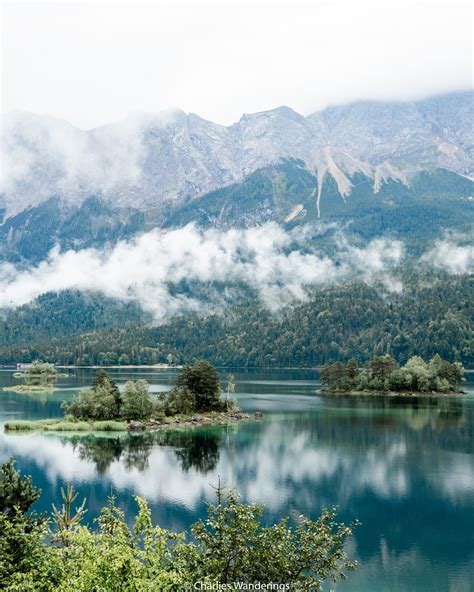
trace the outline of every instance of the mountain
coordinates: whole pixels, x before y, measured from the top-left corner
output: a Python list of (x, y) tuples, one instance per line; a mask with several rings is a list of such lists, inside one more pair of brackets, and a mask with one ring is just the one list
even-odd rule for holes
[(348, 231), (368, 239), (383, 234), (406, 240), (414, 239), (427, 241), (449, 228), (467, 232), (472, 224), (474, 182), (468, 178), (443, 169), (432, 169), (414, 174), (408, 183), (404, 178), (388, 177), (382, 183), (370, 176), (371, 171), (365, 168), (352, 167), (350, 176), (341, 169), (319, 179), (308, 171), (302, 161), (289, 159), (278, 164), (259, 169), (246, 177), (240, 182), (190, 200), (173, 211), (164, 221), (163, 226), (179, 227), (194, 221), (201, 227), (229, 228), (234, 226), (249, 227), (272, 221), (291, 227), (297, 224), (321, 221), (327, 223), (335, 222), (350, 224)]
[(352, 179), (356, 173), (373, 179), (375, 188), (379, 188), (390, 179), (408, 184), (411, 177), (422, 169), (441, 168), (468, 176), (474, 172), (474, 93), (469, 91), (441, 96), (415, 102), (360, 102), (326, 109), (305, 117), (286, 107), (243, 116), (237, 123), (226, 127), (177, 110), (153, 114), (136, 114), (123, 121), (86, 131), (80, 130), (63, 121), (48, 117), (17, 112), (4, 116), (1, 139), (3, 172), (0, 188), (0, 206), (6, 219), (56, 197), (61, 208), (76, 207), (92, 196), (100, 197), (109, 207), (145, 211), (173, 206), (237, 182), (258, 169), (292, 158), (302, 161), (305, 167), (322, 185), (325, 178), (334, 178), (340, 194), (346, 197), (352, 192)]
[(387, 176), (381, 181), (377, 174), (382, 168), (367, 168), (350, 159), (337, 159), (328, 174), (316, 176), (308, 170), (302, 160), (288, 159), (256, 170), (237, 182), (197, 197), (168, 203), (160, 207), (144, 211), (133, 208), (113, 207), (102, 198), (91, 196), (78, 205), (61, 205), (60, 198), (54, 197), (7, 219), (0, 227), (0, 260), (35, 263), (42, 261), (56, 244), (63, 250), (99, 247), (132, 237), (155, 227), (178, 228), (192, 222), (203, 228), (227, 229), (233, 227), (247, 228), (273, 221), (289, 228), (299, 225), (322, 222), (327, 233), (331, 234), (331, 223), (337, 223), (333, 229), (343, 226), (347, 235), (357, 240), (369, 240), (381, 235), (402, 240), (418, 254), (429, 241), (450, 229), (467, 236), (472, 226), (474, 202), (474, 181), (442, 168), (416, 172), (409, 180), (395, 175)]

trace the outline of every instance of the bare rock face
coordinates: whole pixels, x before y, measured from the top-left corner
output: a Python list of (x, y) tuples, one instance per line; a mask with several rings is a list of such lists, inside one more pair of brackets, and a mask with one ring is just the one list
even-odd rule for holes
[(342, 194), (350, 193), (350, 171), (359, 170), (371, 177), (377, 186), (389, 177), (403, 179), (408, 172), (432, 166), (441, 167), (467, 175), (474, 172), (474, 92), (453, 93), (416, 102), (363, 102), (329, 108), (305, 117), (286, 107), (243, 116), (239, 122), (227, 127), (178, 110), (132, 116), (123, 121), (87, 131), (80, 130), (62, 120), (19, 112), (4, 115), (1, 138), (3, 172), (0, 184), (0, 206), (6, 218), (54, 197), (66, 205), (78, 205), (90, 195), (97, 195), (116, 207), (131, 207), (143, 210), (201, 195), (213, 189), (233, 183), (256, 169), (289, 157), (301, 159), (317, 176), (333, 175)]

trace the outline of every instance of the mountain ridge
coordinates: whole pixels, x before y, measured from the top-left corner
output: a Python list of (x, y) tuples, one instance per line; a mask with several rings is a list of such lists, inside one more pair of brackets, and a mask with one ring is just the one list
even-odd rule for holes
[[(304, 116), (285, 106), (244, 116), (228, 127), (180, 110), (170, 110), (156, 114), (135, 114), (124, 120), (86, 131), (51, 117), (18, 113), (5, 117), (2, 132), (2, 157), (4, 172), (0, 194), (0, 208), (4, 210), (5, 219), (57, 195), (63, 203), (77, 205), (94, 193), (114, 207), (132, 207), (141, 211), (175, 201), (179, 202), (237, 182), (253, 171), (286, 158), (298, 158), (321, 178), (323, 168), (328, 175), (328, 158), (321, 160), (319, 154), (341, 154), (370, 168), (377, 183), (382, 183), (386, 177), (394, 176), (401, 180), (429, 167), (443, 168), (471, 177), (474, 170), (474, 94), (473, 90), (440, 95), (417, 101), (358, 101), (341, 106), (335, 106)], [(346, 179), (340, 177), (339, 190), (342, 195), (351, 191)], [(376, 167), (382, 167), (376, 176)]]

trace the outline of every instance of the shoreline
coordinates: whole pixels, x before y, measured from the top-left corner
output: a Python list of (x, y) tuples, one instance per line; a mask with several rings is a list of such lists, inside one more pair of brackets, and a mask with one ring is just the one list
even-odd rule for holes
[(452, 392), (447, 393), (443, 392), (427, 392), (405, 391), (332, 391), (320, 389), (316, 393), (317, 395), (324, 396), (372, 396), (395, 397), (399, 396), (408, 397), (435, 397), (439, 398), (446, 397), (463, 397), (468, 395), (468, 392), (464, 391)]
[[(150, 365), (148, 364), (132, 365), (134, 364), (122, 365), (55, 365), (56, 368), (73, 369), (108, 369), (182, 369), (184, 365), (178, 365), (160, 364), (162, 363)], [(308, 370), (320, 372), (325, 366), (303, 367), (288, 366), (276, 367), (254, 366), (232, 366), (216, 366), (217, 369), (230, 370), (256, 370), (264, 372), (278, 371), (285, 370), (285, 371), (292, 370), (308, 371)], [(0, 369), (16, 371), (16, 365), (12, 364), (0, 364)], [(464, 368), (465, 373), (474, 373), (474, 368)]]
[(257, 412), (252, 416), (246, 413), (238, 412), (227, 413), (223, 412), (208, 412), (206, 413), (198, 413), (187, 416), (182, 415), (166, 417), (162, 419), (150, 419), (141, 421), (111, 420), (93, 421), (87, 420), (69, 421), (61, 419), (24, 420), (5, 422), (4, 427), (4, 433), (26, 433), (37, 432), (60, 433), (65, 432), (87, 434), (110, 432), (125, 433), (138, 433), (183, 428), (214, 427), (233, 424), (245, 420), (253, 419), (258, 420), (262, 418), (262, 414)]

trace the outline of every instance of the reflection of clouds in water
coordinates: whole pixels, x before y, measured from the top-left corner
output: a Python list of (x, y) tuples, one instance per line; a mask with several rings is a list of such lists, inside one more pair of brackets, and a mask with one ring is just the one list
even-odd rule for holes
[(58, 438), (52, 435), (43, 435), (35, 433), (34, 434), (7, 436), (0, 438), (0, 462), (4, 462), (10, 457), (25, 457), (35, 462), (46, 474), (48, 479), (53, 485), (65, 481), (92, 481), (97, 474), (93, 463), (80, 460), (70, 444), (61, 442)]
[[(411, 488), (407, 441), (400, 434), (388, 435), (381, 444), (364, 447), (324, 440), (318, 443), (313, 432), (297, 430), (294, 426), (277, 421), (260, 424), (258, 438), (234, 440), (234, 434), (230, 434), (230, 445), (220, 447), (220, 456), (216, 466), (205, 473), (194, 466), (184, 471), (173, 447), (152, 445), (145, 470), (127, 467), (123, 455), (113, 460), (100, 477), (93, 461), (80, 458), (72, 443), (52, 435), (4, 436), (0, 450), (0, 461), (10, 456), (29, 458), (43, 469), (51, 483), (66, 481), (86, 482), (99, 479), (118, 490), (126, 490), (143, 496), (152, 501), (168, 501), (194, 511), (203, 500), (212, 501), (215, 493), (209, 485), (216, 485), (219, 476), (222, 482), (236, 486), (245, 500), (265, 503), (270, 510), (275, 510), (289, 502), (298, 508), (307, 498), (318, 496), (316, 488), (324, 485), (325, 481), (332, 480), (331, 497), (326, 503), (345, 504), (350, 498), (370, 489), (379, 499), (400, 498), (408, 495)], [(456, 499), (474, 489), (474, 470), (467, 455), (443, 452), (428, 463), (420, 462), (416, 469), (442, 498)]]
[[(379, 552), (368, 557), (360, 557), (362, 567), (350, 575), (351, 590), (372, 590), (375, 581), (377, 585), (377, 592), (409, 591), (422, 589), (427, 591), (446, 590), (452, 592), (468, 592), (472, 589), (469, 574), (473, 573), (474, 564), (472, 560), (460, 564), (458, 569), (448, 569), (449, 562), (440, 561), (439, 556), (435, 561), (431, 560), (415, 546), (400, 552), (390, 546), (385, 538), (381, 537), (379, 543)], [(332, 588), (338, 592), (347, 589), (347, 584), (335, 584)], [(351, 551), (353, 556), (357, 554), (353, 547)], [(351, 543), (355, 543), (355, 539), (352, 539)]]
[[(264, 437), (253, 443), (251, 452), (247, 451), (244, 457), (237, 457), (233, 460), (236, 474), (243, 477), (236, 481), (245, 498), (254, 501), (264, 500), (267, 505), (274, 508), (279, 506), (283, 501), (304, 493), (293, 486), (309, 479), (315, 484), (325, 479), (337, 478), (341, 480), (337, 490), (338, 499), (333, 501), (339, 504), (364, 488), (371, 488), (379, 497), (400, 496), (406, 494), (408, 487), (408, 479), (404, 465), (406, 446), (403, 441), (395, 442), (387, 449), (369, 449), (365, 455), (357, 455), (347, 448), (312, 443), (309, 432), (299, 433), (291, 441), (281, 423), (274, 423), (266, 426)], [(256, 476), (251, 480), (245, 480), (243, 476), (248, 473)]]
[(437, 488), (442, 492), (443, 496), (448, 498), (452, 501), (459, 501), (465, 498), (467, 494), (474, 492), (474, 465), (472, 455), (459, 452), (446, 452), (446, 464), (450, 469), (435, 475), (431, 474), (427, 476), (431, 482), (433, 487)]

